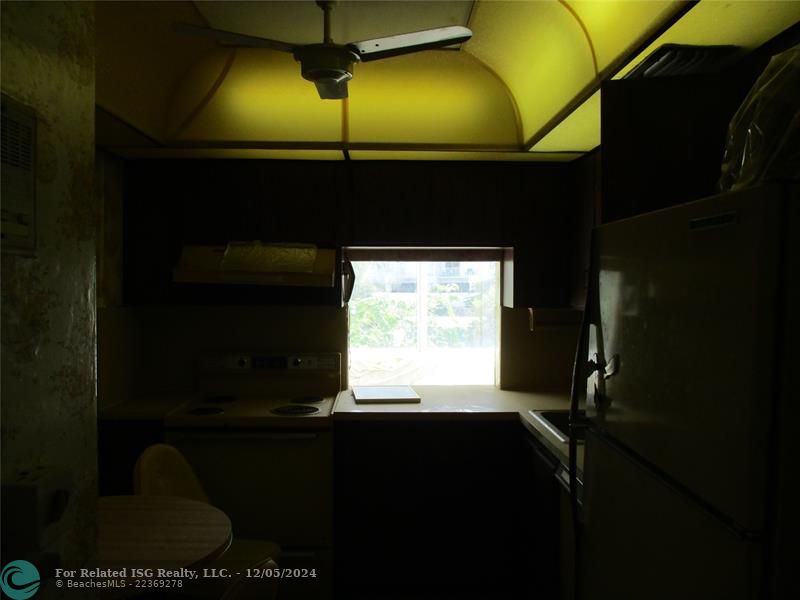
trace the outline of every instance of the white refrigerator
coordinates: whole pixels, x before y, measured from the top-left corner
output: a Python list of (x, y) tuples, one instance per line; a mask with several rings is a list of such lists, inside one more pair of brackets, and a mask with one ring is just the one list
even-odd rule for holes
[(798, 325), (798, 237), (800, 198), (796, 188), (778, 184), (716, 196), (601, 226), (595, 230), (592, 290), (587, 308), (589, 365), (594, 369), (587, 379), (586, 409), (591, 421), (586, 435), (583, 477), (582, 533), (579, 544), (579, 587), (582, 600), (754, 599), (800, 597), (791, 555), (797, 549), (799, 500), (793, 473), (797, 468), (792, 433), (797, 426), (800, 397), (792, 388), (793, 371), (800, 368), (796, 345)]

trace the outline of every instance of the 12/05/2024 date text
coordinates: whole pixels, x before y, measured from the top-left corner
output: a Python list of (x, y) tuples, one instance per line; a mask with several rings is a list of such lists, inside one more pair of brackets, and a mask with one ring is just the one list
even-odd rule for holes
[(316, 569), (300, 568), (277, 568), (264, 568), (258, 569), (252, 568), (248, 568), (241, 571), (233, 571), (226, 569), (218, 569), (206, 568), (202, 569), (202, 578), (213, 578), (218, 577), (227, 578), (241, 575), (247, 578), (277, 578), (281, 579), (296, 578), (317, 578)]

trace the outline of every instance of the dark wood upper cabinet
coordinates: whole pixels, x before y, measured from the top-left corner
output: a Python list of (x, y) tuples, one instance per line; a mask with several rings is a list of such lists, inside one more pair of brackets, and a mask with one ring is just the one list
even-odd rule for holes
[(574, 237), (570, 261), (570, 287), (569, 306), (578, 309), (584, 309), (588, 288), (588, 279), (590, 264), (590, 245), (592, 228), (599, 221), (601, 169), (601, 152), (599, 148), (570, 163), (572, 172), (571, 179), (572, 232)]
[(342, 187), (341, 177), (326, 163), (315, 163), (312, 178), (300, 163), (289, 162), (271, 169), (258, 168), (258, 161), (146, 160), (127, 163), (125, 175), (124, 222), (124, 298), (126, 304), (337, 304), (341, 302), (341, 277), (336, 274), (333, 287), (302, 287), (262, 285), (226, 285), (173, 282), (173, 271), (184, 245), (224, 245), (231, 241), (250, 241), (312, 243), (321, 248), (339, 248), (341, 238), (338, 197), (329, 192)]
[(341, 302), (341, 277), (337, 275), (335, 288), (285, 288), (273, 286), (179, 284), (172, 281), (172, 272), (184, 245), (216, 245), (234, 241), (249, 241), (312, 243), (323, 249), (356, 246), (515, 247), (514, 306), (565, 306), (569, 299), (569, 267), (573, 240), (567, 164), (529, 164), (414, 162), (347, 162), (212, 160), (133, 160), (126, 165), (124, 204), (124, 298), (126, 304), (192, 303), (301, 304), (337, 304)]
[(605, 81), (602, 86), (601, 130), (602, 140), (602, 222), (608, 222), (698, 199), (716, 193), (728, 125), (764, 65), (748, 62), (726, 72), (715, 75), (651, 78)]

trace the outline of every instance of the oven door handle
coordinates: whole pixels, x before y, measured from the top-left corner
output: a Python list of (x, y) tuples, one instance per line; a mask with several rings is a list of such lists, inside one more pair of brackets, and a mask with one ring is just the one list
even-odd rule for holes
[(319, 436), (315, 433), (248, 433), (235, 433), (224, 431), (203, 433), (184, 430), (168, 432), (168, 436), (173, 439), (184, 438), (190, 438), (194, 440), (200, 440), (204, 439), (213, 440), (217, 440), (221, 439), (228, 440), (306, 440), (315, 439)]

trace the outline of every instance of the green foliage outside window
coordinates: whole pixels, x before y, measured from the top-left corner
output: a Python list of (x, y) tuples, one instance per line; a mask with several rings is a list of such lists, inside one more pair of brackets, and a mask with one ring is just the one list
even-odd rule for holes
[[(454, 262), (436, 263), (365, 262), (353, 264), (357, 273), (355, 291), (350, 301), (350, 346), (356, 348), (410, 348), (420, 345), (420, 350), (426, 348), (490, 348), (496, 344), (497, 326), (496, 270), (484, 274), (477, 265)], [(421, 307), (424, 313), (417, 314)]]
[(357, 347), (371, 347), (375, 348), (392, 347), (407, 347), (416, 345), (416, 310), (413, 304), (400, 300), (377, 296), (373, 296), (360, 299), (350, 304), (350, 345)]
[(495, 336), (494, 319), (489, 315), (483, 314), (485, 307), (480, 293), (461, 293), (456, 284), (439, 284), (432, 286), (432, 292), (428, 298), (428, 313), (430, 317), (428, 325), (428, 340), (431, 345), (437, 347), (476, 347), (493, 345)]

